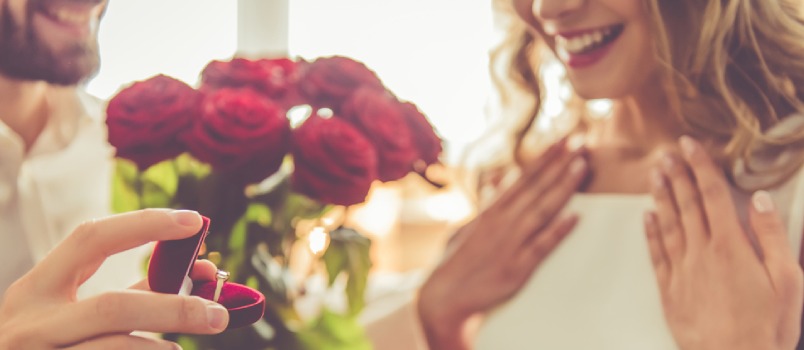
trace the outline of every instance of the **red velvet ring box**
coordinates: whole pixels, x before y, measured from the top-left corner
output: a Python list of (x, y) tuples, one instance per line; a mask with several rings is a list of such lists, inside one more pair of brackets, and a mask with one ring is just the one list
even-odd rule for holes
[[(155, 247), (149, 263), (148, 272), (148, 280), (151, 290), (155, 292), (198, 296), (213, 301), (217, 281), (192, 281), (188, 277), (208, 232), (210, 220), (203, 216), (203, 225), (200, 231), (193, 236), (185, 239), (158, 242)], [(227, 329), (235, 328), (250, 325), (262, 318), (265, 307), (265, 298), (263, 294), (256, 290), (240, 284), (224, 282), (218, 302), (228, 310), (230, 318)]]

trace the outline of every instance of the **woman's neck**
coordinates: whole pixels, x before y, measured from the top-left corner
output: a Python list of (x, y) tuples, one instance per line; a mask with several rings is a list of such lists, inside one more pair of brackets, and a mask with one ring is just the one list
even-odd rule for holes
[(591, 123), (589, 128), (588, 142), (590, 146), (596, 145), (616, 149), (637, 155), (646, 155), (658, 150), (675, 144), (676, 140), (684, 134), (684, 128), (678, 119), (674, 116), (663, 95), (646, 93), (641, 96), (631, 96), (613, 101), (612, 109), (609, 116), (602, 118)]
[(593, 193), (649, 193), (648, 176), (643, 176), (659, 163), (663, 154), (667, 152), (676, 153), (678, 149), (676, 140), (684, 133), (682, 125), (673, 115), (663, 99), (657, 98), (653, 99), (628, 97), (614, 101), (610, 116), (591, 121), (585, 140), (591, 172), (589, 179), (581, 191)]

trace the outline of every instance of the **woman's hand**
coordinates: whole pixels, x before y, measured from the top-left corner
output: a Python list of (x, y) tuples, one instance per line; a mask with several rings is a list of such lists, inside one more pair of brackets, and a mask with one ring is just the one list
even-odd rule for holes
[[(175, 343), (130, 335), (132, 331), (212, 334), (222, 332), (228, 323), (228, 311), (217, 303), (194, 297), (153, 293), (148, 291), (147, 282), (140, 282), (129, 290), (102, 294), (82, 301), (76, 301), (76, 289), (91, 276), (108, 256), (152, 241), (182, 239), (197, 233), (202, 224), (201, 217), (196, 212), (151, 209), (108, 217), (83, 224), (70, 235), (43, 260), (6, 290), (0, 309), (0, 349), (173, 349), (179, 348)], [(213, 281), (215, 266), (207, 261), (196, 262), (192, 278)]]
[(578, 220), (574, 214), (557, 216), (585, 177), (587, 166), (581, 150), (568, 151), (563, 140), (548, 148), (530, 167), (523, 169), (523, 175), (490, 206), (457, 232), (442, 261), (421, 288), (418, 297), (417, 308), (431, 349), (448, 350), (470, 348), (469, 341), (464, 336), (468, 320), (474, 316), (482, 314), (513, 296), (524, 284), (539, 265), (571, 230)]
[(754, 193), (748, 219), (758, 242), (755, 249), (747, 232), (741, 227), (727, 180), (700, 145), (689, 137), (681, 137), (680, 144), (686, 163), (666, 157), (662, 169), (654, 174), (653, 194), (656, 204), (656, 213), (646, 213), (646, 230), (667, 321), (678, 344), (682, 349), (794, 349), (799, 337), (804, 291), (802, 273), (788, 241), (785, 228), (776, 212), (771, 199), (765, 191)]

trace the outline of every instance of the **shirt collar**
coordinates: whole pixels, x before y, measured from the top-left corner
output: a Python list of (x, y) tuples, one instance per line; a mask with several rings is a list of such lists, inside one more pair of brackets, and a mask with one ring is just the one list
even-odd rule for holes
[(70, 87), (51, 87), (46, 96), (51, 113), (47, 124), (29, 152), (28, 157), (53, 152), (63, 149), (72, 142), (80, 130), (87, 126), (103, 122), (103, 102), (85, 92), (82, 88)]

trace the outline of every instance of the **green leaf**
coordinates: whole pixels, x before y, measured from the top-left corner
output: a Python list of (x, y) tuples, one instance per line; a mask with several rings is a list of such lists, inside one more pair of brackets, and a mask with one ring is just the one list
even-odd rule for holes
[(325, 264), (326, 270), (328, 274), (328, 283), (331, 287), (340, 273), (347, 269), (347, 254), (342, 245), (334, 245), (331, 243), (329, 247), (325, 252), (322, 258)]
[(115, 171), (112, 180), (112, 210), (117, 213), (127, 212), (140, 209), (141, 207), (140, 199), (134, 186), (132, 186), (132, 182), (128, 181), (124, 172), (119, 171)]
[(172, 159), (170, 160), (166, 160), (151, 166), (142, 173), (142, 180), (144, 184), (150, 184), (157, 188), (169, 198), (174, 196), (178, 187), (178, 175)]
[(346, 295), (349, 306), (349, 315), (358, 315), (365, 305), (364, 297), (369, 271), (372, 265), (369, 253), (371, 241), (367, 238), (351, 228), (341, 227), (330, 232), (331, 243), (324, 255), (324, 259), (331, 284), (338, 274), (347, 273)]
[(289, 193), (285, 202), (285, 212), (292, 218), (311, 219), (320, 217), (334, 206), (323, 204), (306, 196), (296, 193)]
[(253, 289), (259, 289), (259, 279), (255, 276), (250, 276), (246, 281), (245, 285)]
[(242, 217), (236, 222), (231, 231), (228, 246), (230, 250), (235, 250), (242, 249), (246, 243), (247, 239), (248, 223), (255, 223), (266, 228), (271, 225), (272, 217), (271, 209), (265, 205), (260, 203), (251, 203)]
[(247, 208), (242, 216), (237, 220), (228, 233), (228, 240), (225, 244), (227, 249), (227, 256), (222, 267), (230, 271), (232, 281), (239, 281), (247, 276), (242, 276), (244, 269), (248, 248), (247, 246), (250, 233), (254, 227), (254, 224), (264, 227), (269, 226), (271, 221), (271, 209), (264, 205), (259, 203), (251, 203)]
[(180, 345), (183, 350), (198, 350), (200, 349), (197, 343), (197, 340), (189, 336), (186, 336), (182, 335), (177, 338), (176, 342)]
[(184, 153), (175, 158), (175, 164), (176, 172), (181, 175), (191, 175), (197, 178), (202, 178), (208, 175), (211, 171), (211, 166), (196, 159), (187, 153)]
[(305, 349), (326, 350), (372, 350), (371, 344), (366, 337), (363, 328), (359, 323), (355, 317), (336, 313), (324, 308), (320, 316), (308, 327), (298, 333), (299, 340), (303, 345)]
[(163, 208), (172, 207), (173, 197), (167, 193), (160, 187), (153, 183), (147, 182), (142, 184), (142, 191), (140, 199), (143, 208)]
[(139, 175), (139, 172), (135, 163), (127, 159), (121, 158), (115, 158), (115, 173), (120, 176), (123, 181), (133, 187)]
[(234, 225), (229, 233), (228, 247), (230, 251), (242, 250), (245, 244), (247, 236), (247, 232), (246, 228), (248, 227), (246, 215), (244, 215)]

